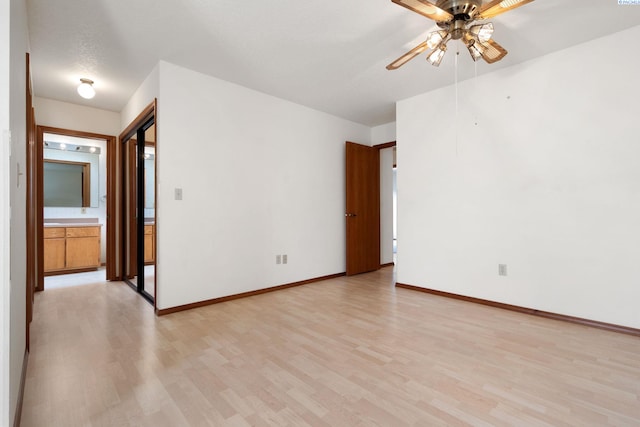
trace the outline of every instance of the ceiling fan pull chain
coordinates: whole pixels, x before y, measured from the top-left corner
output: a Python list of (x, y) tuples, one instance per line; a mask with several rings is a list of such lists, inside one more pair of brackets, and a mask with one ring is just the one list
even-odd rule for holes
[[(474, 80), (475, 91), (477, 95), (478, 93), (479, 87), (477, 77), (478, 79), (478, 69), (477, 71), (478, 66), (478, 62), (474, 60), (474, 75), (475, 73)], [(478, 111), (475, 107), (474, 110), (474, 116), (475, 120), (474, 121), (476, 127), (478, 124)]]
[(454, 66), (454, 75), (455, 97), (455, 125), (454, 123), (455, 131), (455, 139), (456, 157), (458, 157), (458, 143), (459, 131), (458, 127), (459, 123), (459, 115), (458, 92), (458, 62), (459, 50), (456, 51)]

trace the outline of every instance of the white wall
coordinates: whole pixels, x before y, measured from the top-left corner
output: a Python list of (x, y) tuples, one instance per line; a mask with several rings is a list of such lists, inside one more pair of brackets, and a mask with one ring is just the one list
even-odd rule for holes
[(121, 118), (120, 113), (116, 112), (84, 106), (41, 97), (34, 97), (33, 101), (36, 117), (36, 121), (38, 125), (62, 128), (67, 129), (95, 133), (112, 136), (117, 136), (121, 130), (120, 125)]
[(384, 144), (385, 143), (392, 142), (396, 140), (396, 122), (393, 122), (371, 128), (371, 135), (372, 145)]
[[(370, 128), (167, 63), (160, 62), (160, 76), (157, 166), (158, 186), (158, 252), (157, 256), (158, 308), (165, 308), (337, 273), (345, 272), (344, 169), (344, 144), (346, 140), (370, 144)], [(288, 265), (275, 265), (276, 254), (288, 254)], [(183, 188), (183, 201), (174, 200), (174, 188)]]
[(10, 185), (10, 145), (9, 141), (10, 127), (10, 105), (9, 101), (10, 79), (10, 0), (0, 0), (0, 133), (0, 256), (0, 404), (0, 425), (9, 425), (10, 353), (10, 248), (9, 244), (10, 226), (10, 199), (9, 195)]
[[(8, 425), (13, 422), (19, 393), (20, 382), (26, 345), (25, 337), (26, 325), (26, 262), (24, 254), (26, 253), (26, 177), (24, 173), (26, 169), (26, 76), (25, 54), (29, 51), (26, 11), (26, 6), (24, 0), (11, 0), (9, 13), (10, 19), (9, 86), (9, 127), (11, 135), (10, 147), (11, 155), (9, 162), (10, 236), (10, 260), (9, 301), (10, 320), (9, 335), (9, 363), (8, 412), (8, 419), (0, 420)], [(6, 147), (2, 150), (6, 153)]]
[[(393, 167), (394, 161), (393, 148), (388, 148), (380, 150), (380, 242), (381, 246), (380, 251), (380, 261), (381, 265), (393, 263), (393, 202), (392, 198), (393, 192)], [(396, 139), (396, 122), (385, 124), (371, 128), (372, 145), (382, 144), (395, 141)]]
[(159, 96), (159, 66), (157, 65), (147, 77), (133, 95), (121, 112), (121, 116), (120, 131), (122, 131), (133, 122), (140, 113)]
[[(640, 36), (640, 26), (486, 75), (459, 84), (459, 116), (455, 116), (455, 90), (451, 86), (397, 103), (399, 220), (398, 282), (605, 322), (640, 328), (640, 262), (640, 179), (637, 106), (640, 91), (637, 81), (640, 70), (636, 41)], [(508, 277), (498, 276), (498, 263), (508, 264)], [(604, 61), (587, 60), (597, 52), (608, 52)]]

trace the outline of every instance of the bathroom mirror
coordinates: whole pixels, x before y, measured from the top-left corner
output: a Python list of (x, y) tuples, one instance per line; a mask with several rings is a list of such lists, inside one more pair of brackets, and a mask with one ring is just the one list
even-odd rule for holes
[(50, 141), (45, 140), (43, 152), (43, 183), (44, 207), (99, 207), (99, 165), (100, 147), (75, 145)]
[(90, 207), (91, 163), (54, 160), (44, 160), (43, 172), (44, 182), (44, 206), (55, 207)]

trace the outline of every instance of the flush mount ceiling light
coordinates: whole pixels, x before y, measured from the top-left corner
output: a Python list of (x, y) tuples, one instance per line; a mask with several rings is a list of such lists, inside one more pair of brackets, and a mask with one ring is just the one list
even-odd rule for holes
[(86, 99), (92, 99), (96, 93), (93, 87), (94, 82), (92, 80), (84, 78), (80, 78), (81, 84), (78, 86), (77, 91), (80, 96)]
[(492, 23), (476, 22), (495, 17), (500, 14), (532, 2), (534, 0), (493, 0), (484, 2), (480, 0), (439, 0), (433, 3), (427, 0), (391, 0), (395, 3), (435, 21), (440, 30), (429, 33), (426, 40), (387, 66), (387, 70), (394, 70), (428, 49), (433, 49), (427, 56), (428, 62), (435, 66), (439, 66), (446, 51), (446, 45), (449, 40), (460, 40), (467, 48), (473, 60), (476, 61), (481, 58), (490, 64), (500, 60), (507, 54), (506, 50), (491, 38), (494, 30)]

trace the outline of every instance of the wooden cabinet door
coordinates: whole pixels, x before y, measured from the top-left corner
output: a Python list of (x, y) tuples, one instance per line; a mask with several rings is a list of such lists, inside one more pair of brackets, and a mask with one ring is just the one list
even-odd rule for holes
[(154, 225), (144, 225), (144, 259), (145, 263), (154, 263), (154, 255), (155, 251), (154, 244)]
[(44, 256), (44, 271), (51, 271), (60, 270), (65, 268), (65, 238), (48, 238), (43, 240)]
[(68, 237), (66, 241), (66, 268), (83, 268), (96, 267), (100, 265), (100, 250), (99, 237)]

